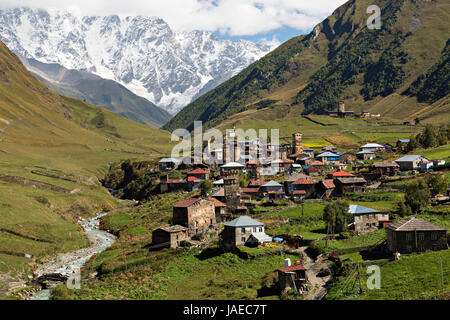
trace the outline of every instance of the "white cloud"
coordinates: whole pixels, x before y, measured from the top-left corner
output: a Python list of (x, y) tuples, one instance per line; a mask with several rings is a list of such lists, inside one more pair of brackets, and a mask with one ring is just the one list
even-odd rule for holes
[(330, 14), (339, 6), (346, 2), (346, 0), (124, 0), (1, 0), (0, 8), (25, 6), (27, 7), (48, 9), (53, 8), (67, 10), (85, 15), (107, 15), (111, 14), (156, 16), (165, 20), (174, 29), (180, 31), (200, 30), (215, 31), (232, 36), (239, 36), (263, 34), (284, 27), (289, 27), (300, 30), (309, 30)]

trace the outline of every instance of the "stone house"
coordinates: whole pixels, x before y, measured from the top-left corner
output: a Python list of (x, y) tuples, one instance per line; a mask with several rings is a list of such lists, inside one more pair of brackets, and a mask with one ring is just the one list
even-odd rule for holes
[(379, 228), (381, 222), (389, 221), (389, 214), (385, 212), (381, 212), (377, 210), (358, 205), (349, 205), (349, 211), (353, 216), (353, 221), (351, 225), (354, 230), (358, 233), (364, 233), (374, 231)]
[(348, 164), (352, 164), (352, 163), (356, 162), (357, 158), (355, 154), (349, 153), (347, 152), (340, 155), (339, 156), (339, 161)]
[(277, 285), (282, 292), (292, 289), (298, 292), (302, 292), (305, 291), (306, 287), (307, 278), (306, 269), (302, 264), (296, 264), (298, 265), (286, 266), (277, 270), (278, 276), (278, 281)]
[(174, 226), (158, 228), (152, 232), (152, 246), (153, 248), (157, 247), (162, 249), (163, 248), (178, 248), (181, 241), (188, 239), (187, 229), (185, 227), (178, 225), (174, 225)]
[(213, 202), (215, 207), (216, 223), (221, 223), (225, 221), (227, 216), (226, 210), (227, 206), (226, 204), (213, 197), (212, 197), (205, 199)]
[(389, 225), (386, 228), (388, 249), (392, 252), (408, 253), (417, 252), (423, 252), (428, 250), (432, 250), (434, 251), (448, 249), (447, 230), (422, 219), (414, 217), (408, 219), (402, 220)]
[(358, 152), (356, 156), (357, 156), (358, 159), (363, 160), (372, 160), (376, 158), (376, 155), (374, 151), (367, 150), (363, 150), (363, 151)]
[(189, 237), (198, 233), (203, 233), (215, 229), (216, 225), (216, 214), (214, 202), (209, 200), (198, 198), (192, 198), (183, 201), (173, 206), (173, 224), (182, 226), (187, 228)]
[(220, 234), (220, 247), (227, 251), (231, 251), (235, 249), (238, 245), (246, 245), (249, 239), (252, 234), (264, 234), (264, 224), (251, 218), (247, 216), (240, 216), (240, 217), (232, 221), (225, 224), (223, 230)]

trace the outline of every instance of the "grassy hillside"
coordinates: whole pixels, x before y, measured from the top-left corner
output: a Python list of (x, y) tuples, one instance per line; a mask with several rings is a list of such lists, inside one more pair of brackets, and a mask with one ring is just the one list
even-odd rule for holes
[[(4, 44), (0, 42), (0, 227), (21, 234), (16, 236), (0, 230), (0, 250), (32, 254), (35, 258), (29, 259), (0, 253), (0, 284), (4, 277), (25, 278), (33, 264), (56, 251), (70, 251), (88, 244), (86, 239), (74, 222), (80, 217), (90, 216), (99, 211), (110, 210), (122, 205), (97, 182), (108, 169), (109, 164), (130, 158), (149, 159), (170, 153), (171, 146), (169, 133), (130, 121), (105, 109), (73, 99), (62, 97), (47, 88), (27, 71), (20, 61)], [(29, 237), (48, 241), (42, 242), (24, 238)]]
[[(288, 109), (296, 109), (295, 115), (315, 113), (322, 114), (329, 110), (337, 107), (338, 101), (343, 100), (349, 109), (358, 112), (366, 110), (402, 120), (413, 120), (417, 117), (430, 122), (449, 121), (448, 89), (445, 85), (446, 77), (432, 71), (446, 61), (445, 48), (449, 33), (450, 3), (444, 0), (429, 1), (395, 0), (385, 0), (376, 2), (382, 9), (382, 29), (370, 31), (365, 24), (369, 16), (365, 11), (372, 2), (368, 0), (351, 0), (339, 8), (328, 18), (316, 27), (311, 34), (293, 38), (265, 57), (250, 66), (233, 78), (194, 101), (168, 123), (164, 128), (171, 130), (178, 128), (192, 128), (193, 120), (201, 120), (209, 127), (214, 127), (238, 113), (249, 111), (255, 112), (254, 120), (260, 115), (259, 111), (269, 108), (278, 110), (275, 120), (284, 117)], [(403, 94), (421, 75), (441, 77), (440, 95), (430, 100), (418, 99), (419, 92), (409, 95)]]

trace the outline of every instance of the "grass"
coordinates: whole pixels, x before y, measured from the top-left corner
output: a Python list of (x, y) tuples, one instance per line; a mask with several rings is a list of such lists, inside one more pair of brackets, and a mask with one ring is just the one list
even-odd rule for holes
[[(249, 260), (240, 259), (237, 255), (230, 253), (221, 253), (212, 247), (203, 251), (195, 250), (183, 253), (167, 251), (152, 257), (154, 261), (147, 266), (131, 269), (126, 272), (105, 276), (101, 280), (83, 286), (82, 290), (76, 293), (77, 299), (164, 299), (171, 300), (186, 299), (227, 300), (234, 299), (238, 300), (268, 298), (260, 296), (258, 292), (263, 286), (263, 279), (266, 274), (275, 272), (277, 268), (283, 266), (283, 261), (285, 257), (296, 258), (291, 255), (272, 255)], [(268, 296), (272, 298), (279, 298), (276, 296)]]
[[(334, 299), (381, 300), (404, 300), (431, 299), (443, 292), (448, 292), (450, 288), (450, 250), (444, 250), (442, 251), (407, 255), (403, 255), (399, 261), (392, 261), (380, 267), (381, 283), (380, 289), (368, 290), (367, 283), (368, 276), (366, 272), (366, 267), (361, 267), (361, 277), (364, 293), (359, 296), (357, 285), (354, 290), (351, 290), (352, 277), (341, 277), (332, 287), (325, 299)], [(442, 272), (444, 283), (442, 288), (440, 260), (442, 259)], [(349, 290), (343, 290), (346, 286)]]

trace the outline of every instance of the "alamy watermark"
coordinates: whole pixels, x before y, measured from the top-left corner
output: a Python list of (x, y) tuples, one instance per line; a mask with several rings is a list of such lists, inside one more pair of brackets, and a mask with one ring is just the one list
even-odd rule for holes
[(381, 8), (376, 5), (372, 5), (368, 7), (366, 12), (367, 14), (371, 14), (367, 20), (367, 25), (368, 29), (373, 30), (380, 30), (382, 26), (381, 15)]

